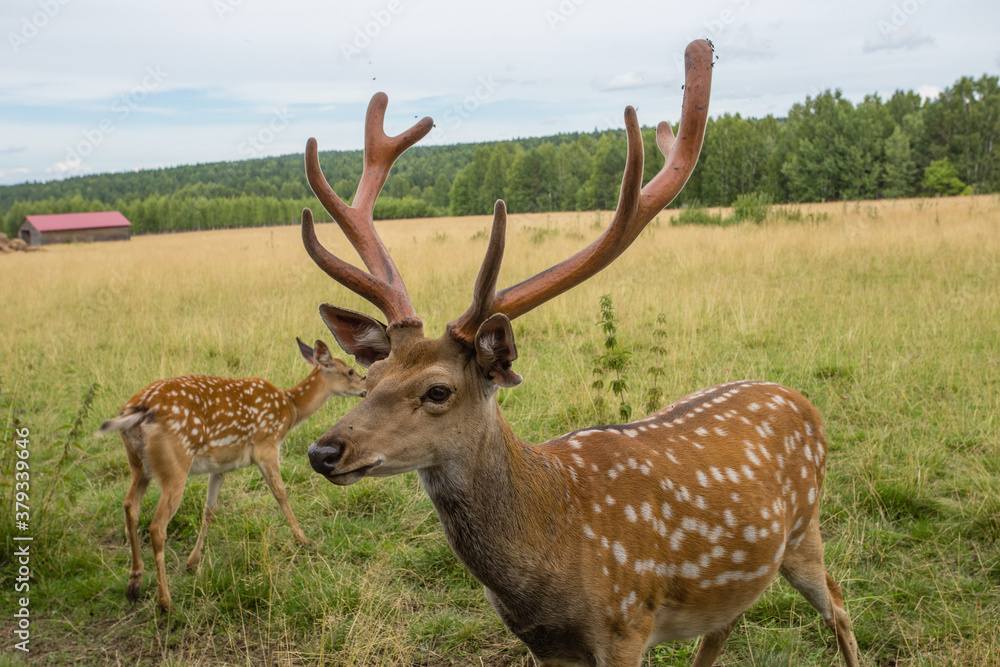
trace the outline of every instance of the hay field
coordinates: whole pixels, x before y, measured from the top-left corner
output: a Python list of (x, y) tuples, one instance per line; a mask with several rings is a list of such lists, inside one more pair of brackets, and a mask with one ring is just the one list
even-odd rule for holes
[[(282, 469), (293, 507), (314, 547), (299, 548), (256, 470), (229, 475), (198, 574), (184, 574), (183, 561), (197, 536), (206, 478), (193, 478), (167, 536), (167, 567), (177, 612), (167, 620), (155, 612), (155, 574), (149, 547), (142, 599), (133, 611), (124, 600), (129, 558), (120, 509), (129, 476), (120, 442), (90, 435), (134, 392), (155, 379), (191, 373), (262, 377), (286, 387), (306, 376), (293, 339), (333, 341), (316, 313), (321, 301), (374, 313), (374, 309), (318, 271), (303, 251), (297, 226), (137, 237), (128, 242), (68, 245), (0, 258), (0, 428), (5, 428), (0, 486), (5, 518), (12, 499), (13, 426), (31, 431), (32, 652), (26, 664), (529, 665), (525, 650), (504, 628), (448, 549), (432, 508), (412, 474), (338, 489), (313, 474), (304, 455), (307, 446), (357, 400), (335, 399), (285, 440)], [(520, 437), (537, 442), (598, 421), (592, 370), (603, 339), (597, 325), (599, 295), (612, 294), (623, 346), (632, 352), (630, 400), (638, 417), (653, 366), (662, 366), (665, 401), (715, 383), (752, 377), (787, 384), (810, 396), (825, 418), (832, 449), (823, 506), (828, 568), (841, 583), (866, 665), (1000, 665), (1000, 280), (1000, 197), (816, 204), (773, 213), (767, 224), (726, 227), (672, 226), (666, 211), (612, 268), (514, 322), (524, 384), (501, 395), (505, 414)], [(429, 336), (436, 335), (467, 306), (487, 239), (488, 217), (379, 222)], [(810, 607), (781, 581), (747, 614), (720, 658), (725, 665), (839, 665), (832, 638)], [(554, 264), (598, 236), (610, 213), (510, 214), (503, 287)], [(4, 610), (14, 609), (12, 527), (5, 519), (1, 598)], [(0, 617), (0, 663), (21, 664), (10, 613)], [(687, 665), (694, 643), (656, 648), (648, 665)], [(335, 254), (357, 261), (335, 225), (325, 224), (318, 235)], [(154, 484), (144, 503), (140, 527), (142, 539), (160, 493)]]

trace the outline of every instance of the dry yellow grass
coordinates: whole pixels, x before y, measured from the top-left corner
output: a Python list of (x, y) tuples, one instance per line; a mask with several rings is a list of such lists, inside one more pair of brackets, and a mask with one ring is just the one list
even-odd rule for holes
[[(668, 369), (662, 382), (667, 400), (710, 384), (747, 377), (780, 381), (805, 391), (824, 412), (833, 445), (825, 508), (829, 563), (844, 587), (868, 664), (996, 664), (1000, 518), (1000, 197), (805, 204), (797, 209), (812, 221), (726, 227), (672, 226), (666, 211), (611, 268), (515, 322), (524, 385), (503, 394), (505, 414), (523, 438), (538, 441), (594, 420), (591, 368), (599, 350), (598, 297), (613, 294), (621, 341), (635, 353), (631, 377), (638, 387), (654, 360)], [(83, 430), (88, 434), (139, 388), (158, 378), (194, 373), (261, 377), (288, 387), (306, 374), (293, 338), (332, 340), (316, 313), (322, 300), (374, 314), (372, 307), (322, 274), (305, 255), (296, 226), (137, 237), (128, 242), (55, 246), (45, 252), (0, 256), (0, 416), (33, 429), (41, 491), (54, 485), (61, 527), (40, 568), (50, 598), (33, 609), (52, 656), (87, 655), (92, 665), (108, 662), (186, 664), (251, 663), (265, 658), (277, 664), (511, 664), (525, 658), (449, 555), (429, 507), (413, 480), (371, 480), (343, 492), (310, 473), (302, 455), (306, 444), (353, 403), (333, 401), (289, 439), (282, 468), (304, 530), (321, 545), (316, 552), (296, 553), (269, 497), (249, 475), (227, 486), (224, 500), (241, 508), (214, 526), (205, 572), (177, 586), (185, 624), (163, 628), (148, 608), (119, 623), (127, 564), (119, 517), (127, 470), (119, 447), (82, 438), (83, 451), (69, 457), (78, 481), (49, 474), (87, 386), (101, 385)], [(489, 217), (378, 222), (430, 336), (466, 308), (487, 241)], [(830, 664), (825, 635), (814, 618), (778, 588), (727, 649), (727, 664)], [(595, 239), (611, 216), (595, 212), (524, 215), (510, 214), (502, 287), (548, 267)], [(200, 503), (192, 500), (170, 527), (184, 553), (184, 531), (197, 526)], [(335, 224), (324, 224), (318, 236), (333, 252), (357, 261)], [(667, 338), (653, 341), (652, 329), (662, 313)], [(661, 651), (650, 664), (685, 664)], [(117, 652), (99, 654), (92, 646), (117, 641)], [(667, 349), (658, 360), (648, 350), (655, 341)], [(58, 503), (65, 489), (74, 489), (75, 502)]]

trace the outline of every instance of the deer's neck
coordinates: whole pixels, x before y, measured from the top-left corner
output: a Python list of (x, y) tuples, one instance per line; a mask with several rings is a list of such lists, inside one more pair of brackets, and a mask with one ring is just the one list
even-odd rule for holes
[(322, 406), (329, 396), (324, 393), (318, 370), (314, 369), (304, 380), (297, 385), (284, 391), (294, 411), (294, 416), (292, 424), (292, 429), (310, 417)]
[(568, 481), (560, 465), (537, 448), (518, 439), (497, 409), (497, 423), (486, 429), (477, 442), (471, 442), (439, 466), (420, 470), (420, 478), (439, 515), (445, 533), (453, 549), (474, 576), (495, 593), (524, 589), (526, 575), (544, 577), (554, 543), (561, 540), (567, 520)]

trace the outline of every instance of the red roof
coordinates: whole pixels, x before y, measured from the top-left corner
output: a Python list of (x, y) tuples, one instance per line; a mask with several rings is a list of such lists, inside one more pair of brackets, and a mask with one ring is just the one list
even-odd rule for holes
[(60, 231), (114, 227), (128, 227), (132, 224), (119, 212), (114, 211), (106, 212), (73, 213), (65, 214), (39, 215), (29, 215), (24, 218), (33, 225), (40, 232)]

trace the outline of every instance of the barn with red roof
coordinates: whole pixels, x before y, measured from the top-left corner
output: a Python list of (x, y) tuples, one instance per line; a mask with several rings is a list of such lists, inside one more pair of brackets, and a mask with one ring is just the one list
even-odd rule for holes
[(26, 216), (18, 229), (18, 236), (31, 246), (38, 246), (64, 242), (77, 241), (82, 242), (116, 240), (130, 240), (131, 224), (119, 211), (101, 212), (75, 213)]

